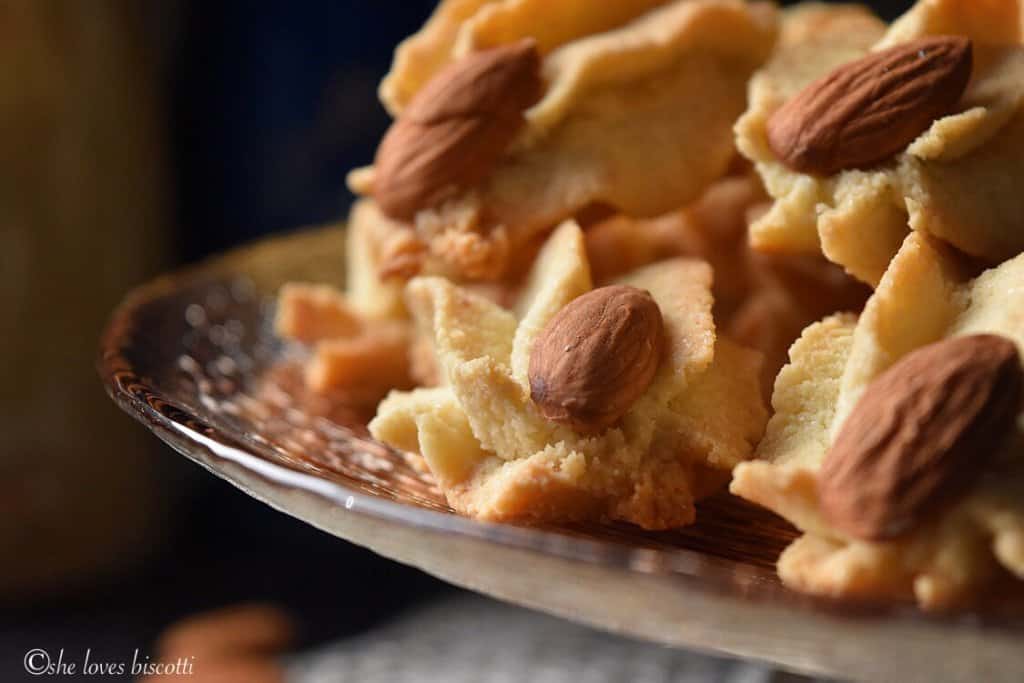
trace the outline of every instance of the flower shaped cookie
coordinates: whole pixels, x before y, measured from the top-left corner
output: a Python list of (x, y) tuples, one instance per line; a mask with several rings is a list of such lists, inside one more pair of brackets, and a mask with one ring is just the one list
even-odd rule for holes
[(758, 451), (759, 460), (738, 466), (731, 491), (778, 512), (805, 532), (781, 556), (777, 569), (787, 585), (812, 593), (867, 599), (914, 599), (926, 609), (943, 609), (973, 600), (986, 588), (1011, 575), (1024, 582), (1024, 421), (1020, 416), (1020, 348), (1024, 347), (1024, 255), (974, 277), (970, 263), (936, 239), (913, 232), (905, 241), (859, 319), (836, 315), (808, 328), (791, 350), (791, 363), (779, 374), (773, 398), (774, 413)]
[[(723, 485), (734, 465), (750, 456), (768, 418), (758, 390), (759, 355), (716, 336), (711, 313), (710, 268), (702, 262), (679, 259), (655, 264), (626, 275), (614, 283), (627, 302), (622, 306), (589, 307), (588, 298), (608, 296), (593, 288), (581, 230), (572, 222), (563, 224), (544, 245), (514, 310), (507, 310), (444, 279), (420, 276), (407, 286), (407, 303), (418, 324), (432, 336), (444, 385), (392, 394), (381, 403), (369, 429), (377, 439), (423, 456), (452, 506), (461, 513), (481, 519), (547, 521), (618, 518), (651, 529), (682, 526), (695, 520), (694, 501)], [(558, 397), (574, 386), (597, 392), (610, 404), (620, 403), (621, 391), (634, 399), (608, 418), (605, 404), (587, 393), (576, 397), (602, 415), (599, 419), (569, 398), (560, 404), (577, 419), (566, 419), (545, 407), (544, 397)], [(565, 336), (564, 354), (577, 360), (562, 364), (550, 342), (570, 309), (600, 310), (589, 325), (576, 320), (576, 336)], [(625, 362), (607, 349), (619, 350), (650, 365), (650, 372)], [(590, 349), (608, 364), (580, 357), (581, 349)], [(655, 329), (662, 330), (661, 344), (645, 344), (648, 339)], [(645, 301), (652, 301), (661, 317), (660, 326)], [(587, 373), (604, 372), (605, 387)]]
[[(988, 263), (998, 263), (1024, 251), (1024, 232), (1020, 228), (1024, 197), (1018, 187), (1024, 156), (1024, 17), (1021, 0), (923, 0), (889, 28), (860, 7), (812, 5), (787, 11), (776, 55), (751, 79), (748, 110), (736, 125), (737, 146), (744, 155), (753, 160), (775, 202), (771, 210), (751, 226), (753, 246), (764, 251), (820, 251), (864, 282), (876, 285), (910, 229), (932, 235)], [(872, 53), (873, 65), (856, 62)], [(867, 158), (879, 150), (884, 158)]]
[(699, 200), (683, 209), (654, 219), (634, 219), (618, 215), (587, 228), (586, 233), (588, 252), (596, 279), (601, 283), (613, 275), (668, 257), (698, 258), (709, 263), (713, 270), (714, 318), (719, 331), (741, 345), (763, 352), (762, 388), (768, 400), (776, 375), (788, 360), (788, 349), (808, 325), (835, 311), (860, 311), (871, 290), (819, 254), (767, 254), (750, 249), (748, 227), (751, 217), (762, 213), (766, 198), (759, 179), (752, 173), (728, 176), (711, 185)]
[(399, 47), (392, 71), (381, 86), (382, 99), (397, 120), (380, 145), (373, 167), (352, 172), (349, 184), (357, 194), (374, 198), (387, 215), (413, 226), (424, 246), (421, 256), (429, 272), (443, 272), (460, 278), (497, 279), (509, 272), (511, 260), (540, 235), (591, 205), (603, 204), (632, 215), (653, 216), (686, 204), (725, 171), (733, 154), (732, 125), (745, 106), (746, 81), (771, 52), (776, 31), (775, 11), (769, 3), (748, 4), (737, 0), (632, 0), (609, 2), (586, 0), (498, 0), (491, 2), (444, 0), (424, 28)]

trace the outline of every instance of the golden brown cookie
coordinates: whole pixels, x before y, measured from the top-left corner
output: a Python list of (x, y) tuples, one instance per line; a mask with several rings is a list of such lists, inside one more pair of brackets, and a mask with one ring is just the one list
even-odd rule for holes
[(619, 274), (654, 261), (680, 256), (703, 259), (713, 267), (714, 317), (722, 333), (743, 345), (760, 351), (766, 356), (762, 372), (762, 388), (768, 398), (776, 375), (785, 363), (789, 347), (806, 326), (835, 311), (859, 312), (871, 290), (843, 273), (842, 269), (816, 254), (764, 254), (751, 250), (748, 239), (749, 215), (756, 214), (767, 199), (758, 177), (748, 173), (727, 176), (713, 184), (697, 201), (684, 209), (648, 221), (617, 215), (586, 229), (587, 251), (597, 283), (607, 282)]
[(410, 386), (412, 363), (409, 348), (413, 336), (401, 296), (401, 284), (380, 278), (381, 265), (389, 247), (399, 242), (404, 234), (403, 228), (383, 216), (371, 201), (359, 201), (353, 207), (346, 233), (345, 291), (326, 285), (289, 282), (279, 293), (275, 321), (275, 332), (283, 338), (312, 347), (312, 356), (305, 368), (306, 385), (314, 391), (325, 392), (344, 389), (356, 402), (373, 404), (395, 386)]
[[(615, 285), (649, 293), (662, 315), (665, 350), (649, 378), (630, 364), (606, 377), (589, 377), (606, 366), (602, 363), (588, 364), (577, 348), (601, 354), (602, 344), (636, 357), (640, 367), (657, 346), (628, 324), (615, 333), (618, 307), (612, 306), (590, 323), (578, 319), (566, 329), (557, 320), (579, 296), (607, 296), (607, 288), (594, 290), (580, 229), (570, 221), (559, 228), (545, 245), (513, 310), (508, 310), (436, 276), (414, 279), (407, 288), (408, 305), (417, 319), (432, 330), (443, 386), (390, 394), (369, 426), (374, 436), (396, 447), (422, 454), (452, 506), (462, 514), (490, 520), (560, 521), (586, 519), (620, 519), (649, 528), (668, 528), (693, 522), (695, 501), (724, 484), (733, 465), (749, 456), (767, 417), (757, 390), (759, 355), (716, 336), (711, 313), (710, 268), (699, 261), (676, 259), (648, 266), (616, 280)], [(599, 420), (589, 409), (602, 406), (606, 393), (626, 389), (636, 397), (611, 427), (580, 431), (578, 422), (547, 419), (540, 396), (558, 396), (566, 385), (581, 388), (562, 405), (578, 420)], [(559, 357), (537, 358), (556, 347), (572, 360), (562, 364)], [(550, 335), (566, 334), (565, 329), (578, 330), (552, 346)], [(636, 312), (633, 302), (627, 304), (627, 314)]]
[[(863, 281), (875, 286), (910, 229), (932, 235), (993, 265), (1024, 251), (1024, 233), (1019, 229), (1024, 200), (1013, 181), (1024, 157), (1024, 50), (1020, 0), (922, 0), (889, 28), (859, 7), (815, 5), (799, 6), (785, 13), (779, 50), (750, 83), (749, 108), (736, 125), (737, 146), (754, 163), (775, 203), (750, 229), (754, 247), (767, 252), (821, 252)], [(884, 147), (888, 136), (905, 133), (903, 123), (922, 112), (928, 112), (919, 130), (891, 156), (864, 165), (851, 152), (838, 160), (849, 162), (839, 171), (805, 171), (795, 155), (826, 155), (831, 169), (842, 136), (849, 137), (852, 151)], [(877, 56), (875, 67), (856, 74), (863, 87), (833, 87), (821, 79), (830, 73), (833, 80), (849, 77), (855, 63), (870, 54)], [(959, 37), (971, 39), (970, 50), (960, 58), (932, 57), (934, 42), (949, 43)], [(800, 122), (816, 106), (831, 114)], [(885, 50), (897, 50), (887, 63), (877, 62)], [(946, 104), (946, 93), (955, 99), (939, 113), (930, 107)], [(962, 87), (967, 68), (971, 79), (961, 96), (956, 88)]]
[[(775, 413), (758, 448), (758, 460), (738, 467), (730, 490), (786, 517), (805, 533), (779, 558), (779, 574), (789, 586), (812, 593), (863, 599), (914, 599), (925, 609), (946, 609), (976, 600), (988, 587), (1010, 575), (1024, 581), (1024, 456), (1024, 425), (1014, 404), (1004, 425), (997, 403), (956, 403), (977, 396), (997, 401), (1012, 395), (1013, 374), (1020, 374), (1019, 348), (1024, 346), (1024, 316), (1012, 297), (1024, 284), (1024, 255), (977, 275), (965, 259), (934, 238), (912, 232), (901, 247), (858, 321), (849, 316), (832, 317), (808, 328), (791, 351), (792, 362), (779, 374), (773, 398)], [(963, 363), (984, 364), (985, 347), (957, 357), (943, 341), (978, 344), (976, 335), (992, 335), (1017, 347), (1009, 372), (1004, 364), (994, 385)], [(841, 484), (841, 495), (862, 497), (857, 519), (850, 519), (832, 484)], [(926, 504), (908, 516), (894, 518), (891, 511), (920, 497)], [(893, 526), (866, 530), (865, 521), (888, 516)], [(971, 423), (982, 427), (965, 446), (957, 441)], [(938, 356), (924, 364), (903, 366), (924, 351)], [(963, 405), (953, 416), (940, 417), (946, 405)], [(952, 458), (967, 458), (961, 475), (950, 463)], [(867, 444), (870, 448), (860, 455), (850, 444)]]
[[(397, 120), (381, 147), (374, 168), (353, 172), (349, 184), (359, 195), (374, 196), (391, 217), (413, 226), (424, 247), (422, 257), (428, 271), (475, 279), (496, 279), (507, 275), (518, 254), (541, 233), (597, 203), (631, 215), (654, 216), (690, 202), (726, 169), (733, 152), (731, 126), (744, 107), (746, 80), (768, 56), (775, 36), (775, 12), (769, 4), (748, 5), (737, 0), (635, 0), (623, 3), (584, 3), (579, 0), (474, 2), (445, 1), (421, 32), (399, 47), (393, 69), (382, 85), (382, 96)], [(542, 91), (534, 104), (532, 95), (538, 84)]]

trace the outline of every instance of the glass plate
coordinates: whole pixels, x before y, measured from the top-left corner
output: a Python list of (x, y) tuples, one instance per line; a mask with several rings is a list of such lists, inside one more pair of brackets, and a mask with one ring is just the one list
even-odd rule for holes
[(303, 351), (276, 340), (271, 328), (275, 291), (286, 280), (341, 282), (344, 243), (341, 227), (311, 230), (243, 248), (183, 272), (161, 278), (131, 293), (115, 313), (101, 342), (99, 371), (110, 395), (125, 410), (185, 456), (271, 506), (326, 531), (461, 586), (511, 602), (642, 639), (768, 661), (784, 668), (839, 677), (911, 680), (1019, 680), (1024, 674), (1024, 612), (1018, 597), (1001, 596), (979, 613), (941, 617), (923, 615), (909, 605), (874, 607), (799, 596), (780, 585), (772, 569), (777, 555), (795, 535), (794, 529), (775, 516), (723, 493), (699, 506), (699, 523), (679, 531), (651, 533), (626, 525), (580, 525), (538, 528), (480, 523), (454, 515), (416, 457), (395, 451), (367, 437), (365, 411), (347, 404), (344, 396), (325, 397), (304, 392), (298, 370)]

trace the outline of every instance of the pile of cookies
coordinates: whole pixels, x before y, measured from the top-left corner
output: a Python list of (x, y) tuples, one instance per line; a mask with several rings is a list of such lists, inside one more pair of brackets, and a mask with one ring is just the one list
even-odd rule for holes
[(1000, 581), (1024, 580), (1024, 422), (1021, 418), (1024, 272), (1024, 45), (1024, 0), (923, 0), (890, 26), (859, 6), (806, 3), (788, 9), (742, 0), (443, 0), (425, 27), (401, 44), (379, 94), (395, 119), (370, 166), (348, 176), (357, 200), (347, 225), (347, 291), (295, 282), (280, 293), (278, 333), (312, 348), (305, 376), (315, 390), (349, 389), (378, 408), (369, 429), (377, 439), (422, 458), (456, 511), (479, 519), (524, 522), (620, 520), (655, 530), (695, 521), (697, 501), (723, 488), (777, 512), (804, 532), (779, 558), (780, 577), (797, 590), (840, 597), (910, 599), (931, 610), (966, 604)]

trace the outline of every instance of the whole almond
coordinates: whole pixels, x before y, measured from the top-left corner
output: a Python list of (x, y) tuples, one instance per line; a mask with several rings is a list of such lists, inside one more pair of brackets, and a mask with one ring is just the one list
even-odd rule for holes
[(573, 300), (552, 318), (539, 335), (531, 352), (528, 374), (532, 399), (544, 416), (553, 421), (565, 424), (584, 434), (599, 432), (616, 423), (651, 383), (663, 354), (664, 334), (662, 315), (657, 304), (648, 292), (630, 286), (616, 285), (596, 289)]
[(1014, 427), (1021, 405), (1021, 393), (1024, 377), (1016, 343), (998, 335), (977, 335), (948, 339), (910, 353), (875, 379), (868, 387), (839, 432), (819, 472), (819, 492), (822, 511), (830, 524), (854, 537), (869, 540), (888, 540), (912, 530), (923, 518), (966, 493), (984, 471), (1002, 441)]
[(435, 206), (459, 191), (476, 184), (491, 170), (524, 123), (523, 112), (541, 96), (540, 59), (534, 40), (526, 39), (514, 44), (473, 53), (445, 67), (420, 90), (383, 138), (376, 155), (373, 194), (383, 211), (393, 218), (410, 222), (419, 210)]
[(768, 142), (774, 154), (788, 166), (799, 172), (818, 175), (830, 175), (842, 170), (867, 167), (885, 161), (908, 146), (938, 118), (949, 113), (961, 98), (970, 78), (972, 69), (972, 45), (969, 39), (957, 36), (938, 36), (911, 41), (844, 65), (807, 87), (773, 114), (767, 125)]

